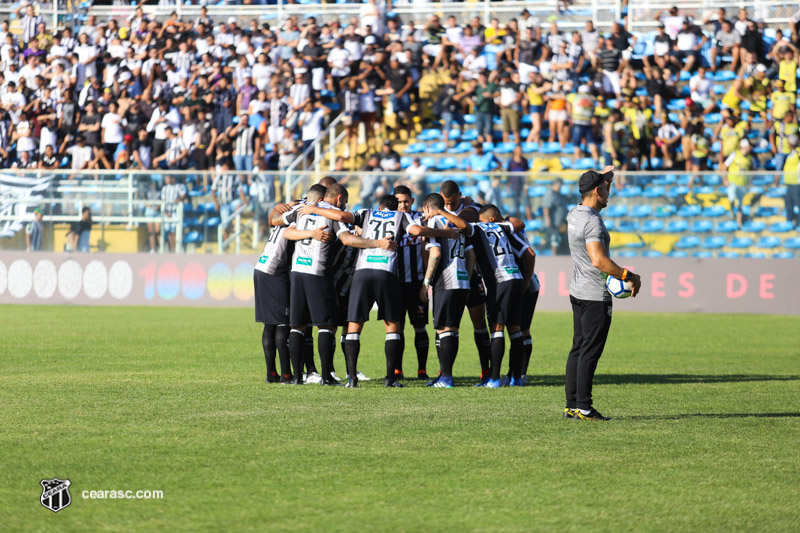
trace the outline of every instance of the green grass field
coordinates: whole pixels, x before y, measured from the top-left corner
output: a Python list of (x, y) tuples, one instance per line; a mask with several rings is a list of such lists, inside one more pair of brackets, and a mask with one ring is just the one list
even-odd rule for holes
[[(534, 354), (529, 387), (495, 390), (472, 388), (479, 365), (466, 319), (456, 373), (462, 388), (430, 390), (413, 380), (406, 389), (385, 389), (376, 380), (358, 389), (265, 385), (259, 330), (250, 310), (51, 307), (3, 307), (0, 383), (1, 531), (336, 531), (340, 530), (461, 531), (800, 531), (800, 452), (800, 330), (797, 317), (633, 314), (616, 313), (607, 349), (599, 367), (595, 390), (596, 407), (615, 420), (605, 423), (563, 420), (563, 368), (571, 341), (571, 315), (543, 312), (534, 318)], [(56, 515), (39, 504), (41, 478), (70, 478), (73, 504)], [(383, 375), (382, 327), (371, 321), (365, 331), (360, 368), (371, 377)], [(83, 490), (163, 490), (164, 500), (91, 500), (80, 497)], [(404, 367), (413, 374), (417, 360), (408, 348)], [(343, 375), (344, 361), (337, 348), (337, 370)], [(433, 349), (428, 371), (436, 371)]]

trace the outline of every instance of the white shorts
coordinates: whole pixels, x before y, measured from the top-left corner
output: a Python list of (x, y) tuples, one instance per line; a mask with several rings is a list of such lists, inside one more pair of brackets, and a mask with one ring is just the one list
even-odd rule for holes
[(557, 122), (561, 121), (562, 122), (567, 120), (568, 116), (566, 110), (551, 110), (549, 113), (548, 120), (551, 122)]

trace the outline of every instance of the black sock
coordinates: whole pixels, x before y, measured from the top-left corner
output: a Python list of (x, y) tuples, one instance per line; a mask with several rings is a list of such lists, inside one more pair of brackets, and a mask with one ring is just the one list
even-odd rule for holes
[(330, 329), (320, 329), (318, 332), (318, 345), (320, 354), (321, 368), (321, 376), (325, 379), (330, 379), (331, 377), (333, 357), (333, 350), (335, 346), (335, 338), (334, 331)]
[(331, 369), (331, 373), (334, 374), (335, 372), (335, 363), (334, 365), (336, 346), (337, 344), (335, 336), (335, 329), (332, 329), (330, 337)]
[(403, 331), (399, 332), (400, 338), (400, 343), (399, 358), (397, 362), (396, 370), (401, 373), (403, 372), (403, 355), (405, 351), (405, 336)]
[(276, 375), (276, 325), (272, 325), (264, 324), (262, 335), (262, 346), (266, 362), (267, 374), (270, 375)]
[[(344, 333), (340, 335), (340, 347), (342, 351), (343, 357), (345, 354), (345, 335)], [(347, 366), (345, 369), (345, 373), (347, 373)], [(347, 328), (342, 328), (345, 329)]]
[(289, 350), (290, 358), (293, 370), (293, 378), (302, 380), (303, 372), (303, 360), (305, 341), (305, 333), (296, 329), (291, 329), (289, 337)]
[(457, 355), (459, 339), (455, 333), (451, 331), (447, 331), (440, 334), (440, 343), (441, 347), (440, 351), (442, 368), (441, 369), (443, 377), (452, 377), (453, 364)]
[(291, 370), (288, 340), (290, 329), (288, 325), (279, 325), (276, 329), (275, 340), (281, 369), (281, 373), (285, 378), (290, 378), (292, 374)]
[(527, 375), (530, 362), (532, 354), (532, 339), (530, 334), (523, 334), (523, 361), (522, 374)]
[(343, 349), (345, 357), (347, 373), (350, 378), (355, 378), (357, 374), (357, 362), (360, 350), (360, 334), (354, 333), (347, 334), (343, 343)]
[(385, 352), (387, 373), (386, 377), (389, 379), (394, 379), (394, 373), (400, 363), (402, 355), (402, 346), (401, 335), (398, 333), (387, 333), (385, 339)]
[(426, 371), (429, 346), (429, 338), (427, 330), (425, 327), (415, 328), (415, 338), (414, 343), (416, 350), (418, 362), (418, 371)]
[(303, 354), (303, 362), (307, 373), (311, 374), (317, 372), (317, 369), (315, 365), (314, 356), (313, 328), (309, 327), (306, 333), (305, 340), (305, 344)]
[(521, 378), (524, 360), (523, 357), (523, 340), (521, 332), (517, 332), (509, 335), (510, 344), (509, 353), (509, 361), (512, 377), (518, 380)]
[(491, 356), (491, 379), (496, 380), (500, 379), (500, 370), (505, 349), (505, 339), (503, 331), (494, 332), (492, 336), (490, 348)]
[(437, 354), (437, 358), (439, 362), (439, 374), (441, 374), (442, 370), (442, 363), (441, 344), (440, 333), (436, 331), (435, 338), (435, 346)]
[(474, 331), (474, 339), (478, 351), (482, 374), (485, 374), (490, 369), (491, 359), (491, 341), (488, 328), (483, 328)]

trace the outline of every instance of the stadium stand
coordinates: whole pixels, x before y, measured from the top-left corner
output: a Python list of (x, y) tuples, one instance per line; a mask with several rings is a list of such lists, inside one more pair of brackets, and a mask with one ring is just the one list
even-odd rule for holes
[[(43, 4), (19, 4), (0, 12), (0, 168), (16, 171), (110, 171), (92, 178), (118, 179), (135, 171), (136, 197), (156, 200), (168, 185), (161, 172), (183, 171), (184, 243), (198, 248), (214, 242), (219, 224), (242, 210), (258, 219), (275, 202), (299, 159), (326, 140), (323, 131), (329, 122), (342, 140), (327, 147), (351, 190), (352, 204), (366, 204), (396, 183), (407, 183), (419, 195), (452, 178), (476, 201), (497, 203), (529, 220), (528, 230), (550, 254), (542, 207), (559, 198), (575, 201), (575, 182), (582, 171), (613, 163), (619, 170), (612, 204), (606, 212), (617, 246), (634, 255), (683, 253), (729, 257), (736, 253), (782, 257), (797, 253), (798, 185), (789, 177), (798, 165), (797, 91), (800, 14), (795, 4), (773, 2), (762, 8), (721, 7), (707, 12), (688, 2), (666, 11), (630, 6), (598, 7), (584, 1), (562, 6), (557, 16), (547, 2), (468, 2), (463, 5), (397, 3), (390, 8), (373, 0), (363, 3), (239, 6), (142, 6), (83, 5), (53, 19)], [(558, 194), (550, 191), (555, 177), (564, 181)]]

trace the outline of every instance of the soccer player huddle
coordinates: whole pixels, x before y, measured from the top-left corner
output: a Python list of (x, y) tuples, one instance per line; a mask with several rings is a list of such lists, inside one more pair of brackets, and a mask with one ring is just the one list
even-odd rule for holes
[[(375, 207), (346, 212), (349, 191), (328, 176), (309, 189), (304, 199), (277, 206), (269, 218), (273, 230), (254, 271), (256, 321), (264, 323), (262, 341), (267, 367), (267, 382), (302, 384), (342, 385), (334, 367), (337, 328), (341, 328), (340, 341), (346, 364), (346, 387), (354, 387), (368, 378), (358, 371), (361, 332), (375, 303), (385, 328), (386, 387), (402, 387), (405, 319), (413, 326), (419, 378), (436, 388), (453, 388), (453, 366), (459, 350), (459, 326), (466, 308), (472, 322), (481, 371), (480, 387), (524, 386), (532, 350), (530, 328), (540, 288), (534, 272), (535, 254), (525, 238), (523, 221), (503, 215), (497, 205), (482, 206), (462, 196), (456, 182), (444, 181), (439, 192), (426, 195), (419, 212), (413, 210), (415, 200), (407, 187), (398, 186)], [(429, 301), (431, 306), (439, 365), (438, 376), (431, 380), (427, 374)], [(315, 367), (313, 330), (316, 326), (320, 369)], [(507, 373), (500, 375), (506, 351), (505, 330), (509, 336)]]

